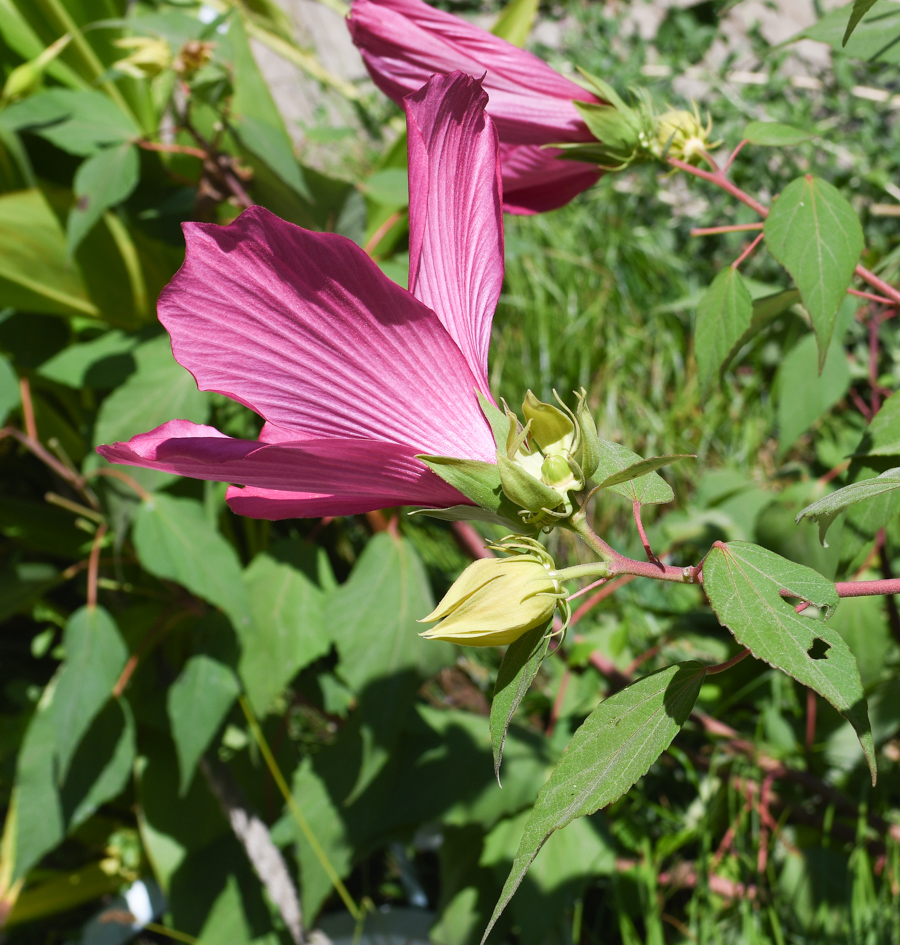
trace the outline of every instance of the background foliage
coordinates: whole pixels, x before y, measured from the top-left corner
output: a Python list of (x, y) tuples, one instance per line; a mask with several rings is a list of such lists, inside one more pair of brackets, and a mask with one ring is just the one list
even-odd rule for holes
[[(8, 425), (0, 445), (1, 614), (0, 797), (7, 813), (0, 856), (0, 905), (10, 941), (28, 943), (157, 941), (290, 942), (290, 908), (255, 863), (239, 817), (264, 826), (298, 890), (305, 923), (339, 940), (357, 925), (448, 945), (479, 941), (539, 790), (585, 716), (630, 680), (680, 660), (724, 661), (737, 650), (697, 589), (634, 580), (580, 612), (565, 646), (546, 662), (508, 732), (500, 790), (493, 775), (487, 713), (500, 655), (419, 640), (416, 623), (470, 559), (467, 531), (394, 512), (337, 520), (260, 523), (231, 515), (221, 485), (105, 465), (92, 449), (179, 416), (252, 438), (259, 420), (224, 397), (198, 392), (155, 319), (155, 298), (183, 259), (182, 220), (228, 221), (252, 201), (308, 228), (336, 230), (364, 245), (397, 281), (405, 280), (405, 173), (397, 110), (366, 84), (349, 86), (294, 41), (290, 22), (269, 0), (201, 7), (189, 0), (1, 0), (0, 62), (6, 82), (0, 117), (0, 411)], [(709, 187), (641, 168), (608, 177), (569, 206), (543, 217), (507, 218), (507, 276), (492, 342), (494, 392), (516, 404), (528, 386), (540, 397), (585, 386), (603, 435), (643, 454), (697, 453), (668, 472), (677, 500), (649, 515), (654, 549), (692, 563), (717, 539), (755, 541), (829, 577), (892, 575), (899, 542), (893, 497), (856, 507), (821, 546), (814, 524), (794, 525), (795, 513), (832, 487), (897, 466), (900, 444), (890, 430), (900, 365), (894, 321), (879, 324), (876, 344), (855, 300), (844, 302), (821, 376), (809, 324), (791, 297), (740, 350), (722, 379), (696, 362), (693, 329), (702, 292), (742, 250), (745, 233), (690, 238), (690, 227), (749, 222), (753, 215)], [(705, 682), (684, 732), (627, 796), (552, 835), (492, 936), (519, 945), (692, 942), (900, 942), (900, 617), (892, 599), (844, 600), (829, 623), (855, 653), (869, 705), (881, 778), (873, 790), (854, 731), (830, 706), (782, 674), (752, 660)], [(841, 52), (848, 11), (811, 29), (834, 48), (833, 63), (798, 67), (793, 45), (773, 48), (754, 30), (704, 74), (699, 94), (731, 148), (749, 119), (782, 120), (821, 135), (789, 149), (745, 148), (733, 172), (738, 185), (773, 196), (807, 170), (841, 189), (864, 221), (867, 265), (890, 281), (897, 269), (895, 162), (897, 113), (853, 89), (895, 93), (897, 56), (863, 23)], [(568, 62), (672, 104), (721, 36), (716, 2), (667, 11), (650, 43), (635, 28), (630, 6), (572, 2), (543, 11), (533, 48), (556, 65)], [(250, 36), (301, 66), (334, 101), (298, 153), (251, 53)], [(597, 507), (596, 530), (624, 551), (640, 552), (626, 501), (611, 496)], [(753, 300), (790, 288), (778, 263), (760, 251), (743, 268)], [(736, 84), (726, 76), (751, 47), (762, 83)], [(149, 892), (155, 920), (142, 930), (129, 924), (141, 888)], [(576, 544), (565, 534), (552, 540), (557, 562), (577, 561)], [(452, 3), (453, 11), (495, 15), (500, 9)]]

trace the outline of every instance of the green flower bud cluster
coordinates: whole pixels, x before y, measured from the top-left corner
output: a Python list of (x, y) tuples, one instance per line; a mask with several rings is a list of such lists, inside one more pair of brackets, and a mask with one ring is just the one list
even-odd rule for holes
[(524, 427), (513, 412), (506, 408), (509, 428), (505, 444), (498, 443), (497, 460), (503, 492), (511, 502), (521, 510), (518, 514), (525, 524), (545, 529), (572, 515), (574, 508), (572, 494), (582, 491), (599, 464), (599, 441), (595, 424), (585, 402), (585, 391), (580, 393), (576, 412), (570, 411), (558, 397), (559, 407), (539, 401), (529, 389), (521, 409), (526, 421)]
[(693, 111), (670, 109), (657, 116), (647, 93), (640, 89), (634, 93), (635, 101), (629, 106), (607, 82), (580, 69), (603, 103), (577, 102), (573, 103), (596, 141), (576, 144), (564, 143), (553, 146), (563, 149), (569, 158), (596, 164), (606, 170), (620, 170), (636, 164), (673, 157), (691, 164), (699, 164), (704, 154), (717, 147), (721, 142), (711, 142), (711, 118), (703, 125), (695, 104)]
[(561, 609), (564, 631), (570, 620), (570, 609), (565, 599), (567, 594), (556, 575), (554, 562), (542, 545), (529, 539), (508, 538), (494, 546), (498, 550), (512, 552), (511, 557), (479, 559), (465, 569), (432, 613), (418, 622), (439, 621), (435, 626), (423, 632), (420, 636), (471, 646), (506, 646), (536, 627), (550, 623), (557, 608)]

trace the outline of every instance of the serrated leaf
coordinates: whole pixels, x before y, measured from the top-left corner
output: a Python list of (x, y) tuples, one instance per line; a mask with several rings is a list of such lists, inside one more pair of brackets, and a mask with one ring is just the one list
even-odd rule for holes
[(509, 0), (503, 8), (499, 16), (490, 31), (494, 34), (518, 47), (524, 47), (535, 21), (538, 12), (539, 0)]
[(538, 626), (515, 641), (508, 647), (498, 671), (490, 712), (490, 727), (495, 775), (500, 785), (500, 767), (508, 727), (516, 710), (539, 670), (548, 649), (550, 637), (547, 633), (547, 626)]
[(789, 125), (775, 122), (752, 121), (745, 127), (742, 137), (749, 142), (756, 145), (764, 146), (785, 147), (795, 145), (811, 139), (817, 136), (817, 132), (807, 132)]
[(876, 0), (854, 0), (853, 8), (851, 14), (846, 30), (843, 36), (841, 45), (845, 47), (851, 35), (862, 18), (868, 11), (875, 4)]
[(112, 690), (125, 666), (129, 653), (124, 641), (111, 615), (103, 607), (82, 607), (71, 616), (66, 625), (63, 638), (66, 658), (57, 679), (51, 713), (57, 737), (58, 753), (58, 780), (61, 784), (67, 775), (70, 763), (84, 735), (112, 695)]
[(700, 383), (703, 391), (708, 391), (716, 375), (726, 367), (737, 342), (749, 330), (753, 314), (753, 301), (741, 275), (737, 269), (729, 267), (718, 274), (699, 302), (695, 328), (695, 349)]
[[(839, 634), (822, 621), (800, 616), (783, 596), (783, 592), (830, 612), (837, 604), (839, 598), (834, 585), (819, 573), (749, 542), (736, 541), (725, 544), (717, 542), (705, 560), (703, 567), (703, 584), (713, 609), (721, 623), (729, 629), (740, 644), (750, 649), (754, 656), (785, 672), (824, 697), (853, 725), (861, 742), (874, 783), (876, 776), (874, 748), (865, 699), (855, 658)], [(810, 654), (817, 639), (828, 645), (824, 657), (816, 658)]]
[(67, 219), (67, 246), (69, 254), (74, 253), (84, 237), (98, 221), (106, 210), (122, 202), (131, 194), (138, 182), (140, 174), (140, 165), (137, 147), (129, 142), (117, 146), (103, 148), (83, 162), (76, 172), (73, 185), (76, 201)]
[(765, 241), (768, 249), (793, 277), (812, 322), (818, 343), (820, 371), (824, 364), (838, 311), (851, 280), (864, 244), (862, 228), (852, 207), (833, 185), (806, 174), (789, 184), (774, 203), (764, 224)]
[(620, 797), (642, 776), (669, 745), (692, 711), (705, 675), (705, 668), (699, 663), (687, 662), (674, 665), (639, 680), (602, 702), (575, 733), (565, 754), (540, 792), (521, 841), (511, 870), (482, 941), (482, 945), (548, 837), (578, 817), (590, 814)]
[(253, 710), (261, 716), (268, 712), (273, 700), (301, 669), (329, 651), (333, 640), (325, 614), (323, 593), (302, 571), (262, 553), (255, 558), (245, 573), (255, 629), (251, 646), (245, 647), (240, 660), (239, 671)]
[[(626, 498), (633, 502), (644, 504), (661, 504), (669, 502), (674, 498), (674, 491), (657, 472), (650, 472), (628, 481), (618, 483), (608, 486), (609, 490)], [(603, 482), (644, 461), (642, 457), (623, 446), (609, 441), (599, 440), (599, 461), (594, 477), (595, 481)]]
[(188, 660), (178, 677), (167, 691), (167, 708), (173, 740), (178, 758), (179, 778), (179, 795), (183, 796), (191, 784), (199, 759), (209, 746), (240, 691), (240, 686), (233, 670), (227, 665), (204, 654), (197, 654)]
[(797, 524), (807, 516), (818, 523), (820, 541), (827, 546), (825, 536), (830, 526), (840, 513), (852, 505), (900, 488), (900, 468), (894, 468), (886, 471), (875, 478), (848, 485), (820, 499), (803, 509), (796, 517)]
[(135, 516), (133, 538), (139, 561), (144, 568), (156, 577), (176, 582), (201, 598), (220, 608), (229, 616), (240, 638), (252, 643), (252, 621), (250, 605), (237, 554), (234, 549), (210, 523), (201, 504), (195, 500), (157, 494), (152, 499), (142, 502)]

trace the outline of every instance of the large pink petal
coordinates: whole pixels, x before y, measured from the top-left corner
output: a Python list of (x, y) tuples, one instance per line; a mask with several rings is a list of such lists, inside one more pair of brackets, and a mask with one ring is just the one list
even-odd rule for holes
[(252, 487), (239, 487), (229, 486), (226, 495), (227, 504), (237, 514), (253, 518), (275, 520), (359, 514), (406, 503), (391, 495), (356, 497), (328, 494), (301, 493), (259, 489)]
[[(112, 462), (140, 466), (199, 479), (229, 482), (268, 490), (338, 496), (344, 499), (362, 500), (372, 508), (403, 504), (432, 506), (467, 503), (466, 499), (417, 460), (410, 448), (380, 441), (357, 439), (307, 439), (294, 443), (263, 444), (228, 437), (211, 427), (178, 420), (169, 422), (150, 432), (136, 436), (128, 442), (99, 447), (98, 452)], [(334, 511), (316, 514), (341, 514)]]
[(504, 267), (500, 171), (496, 130), (483, 112), (487, 99), (478, 81), (458, 71), (448, 76), (434, 75), (423, 88), (404, 99), (407, 114), (410, 209), (410, 290), (436, 313), (466, 357), (483, 393), (490, 398), (487, 366), (491, 324), (502, 286)]
[(562, 159), (560, 150), (527, 145), (511, 145), (501, 144), (500, 150), (503, 181), (504, 210), (509, 213), (522, 214), (542, 213), (563, 206), (580, 193), (594, 185), (603, 173), (595, 167), (586, 163)]
[(497, 124), (502, 141), (538, 144), (591, 139), (571, 100), (597, 101), (596, 97), (553, 70), (539, 58), (451, 14), (436, 10), (420, 0), (353, 0), (348, 24), (352, 35), (377, 86), (396, 102), (422, 86), (432, 74), (459, 70), (476, 77), (484, 76), (484, 87), (491, 99), (487, 110)]
[(187, 251), (185, 264), (159, 298), (159, 315), (172, 337), (174, 357), (194, 375), (200, 389), (218, 391), (249, 406), (275, 426), (307, 436), (372, 438), (408, 445), (414, 451), (492, 460), (495, 449), (488, 425), (481, 414), (474, 391), (478, 384), (462, 353), (432, 311), (388, 279), (358, 246), (340, 235), (305, 231), (259, 207), (253, 207), (228, 226), (186, 223)]

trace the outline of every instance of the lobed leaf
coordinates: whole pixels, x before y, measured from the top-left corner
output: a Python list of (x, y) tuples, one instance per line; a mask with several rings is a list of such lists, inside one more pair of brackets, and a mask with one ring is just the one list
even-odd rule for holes
[(508, 727), (515, 712), (538, 672), (545, 656), (551, 639), (547, 633), (548, 625), (543, 625), (534, 628), (512, 643), (507, 649), (498, 671), (490, 712), (490, 727), (495, 775), (500, 785), (500, 767)]
[(900, 488), (900, 468), (892, 468), (874, 478), (850, 484), (814, 502), (801, 511), (796, 518), (797, 523), (807, 516), (818, 523), (820, 540), (826, 547), (825, 536), (830, 526), (839, 514), (852, 505)]
[[(705, 560), (703, 567), (703, 584), (713, 609), (721, 623), (729, 629), (740, 644), (750, 649), (754, 656), (785, 672), (827, 699), (856, 730), (870, 769), (873, 785), (876, 778), (874, 747), (865, 698), (855, 657), (840, 635), (822, 621), (799, 615), (783, 595), (795, 597), (830, 612), (839, 602), (835, 586), (818, 572), (790, 561), (761, 547), (745, 541), (717, 542)], [(824, 656), (813, 655), (817, 639), (826, 645)]]
[(542, 789), (527, 824), (511, 869), (482, 941), (482, 945), (524, 877), (529, 867), (550, 835), (575, 819), (592, 813), (620, 797), (642, 776), (669, 745), (692, 711), (705, 675), (705, 668), (697, 662), (684, 662), (642, 678), (601, 703), (575, 733), (565, 754)]
[(852, 207), (832, 185), (808, 174), (789, 183), (775, 202), (764, 224), (765, 243), (772, 254), (793, 277), (812, 322), (818, 343), (820, 371), (824, 365), (839, 307), (849, 286), (864, 243), (861, 225)]

